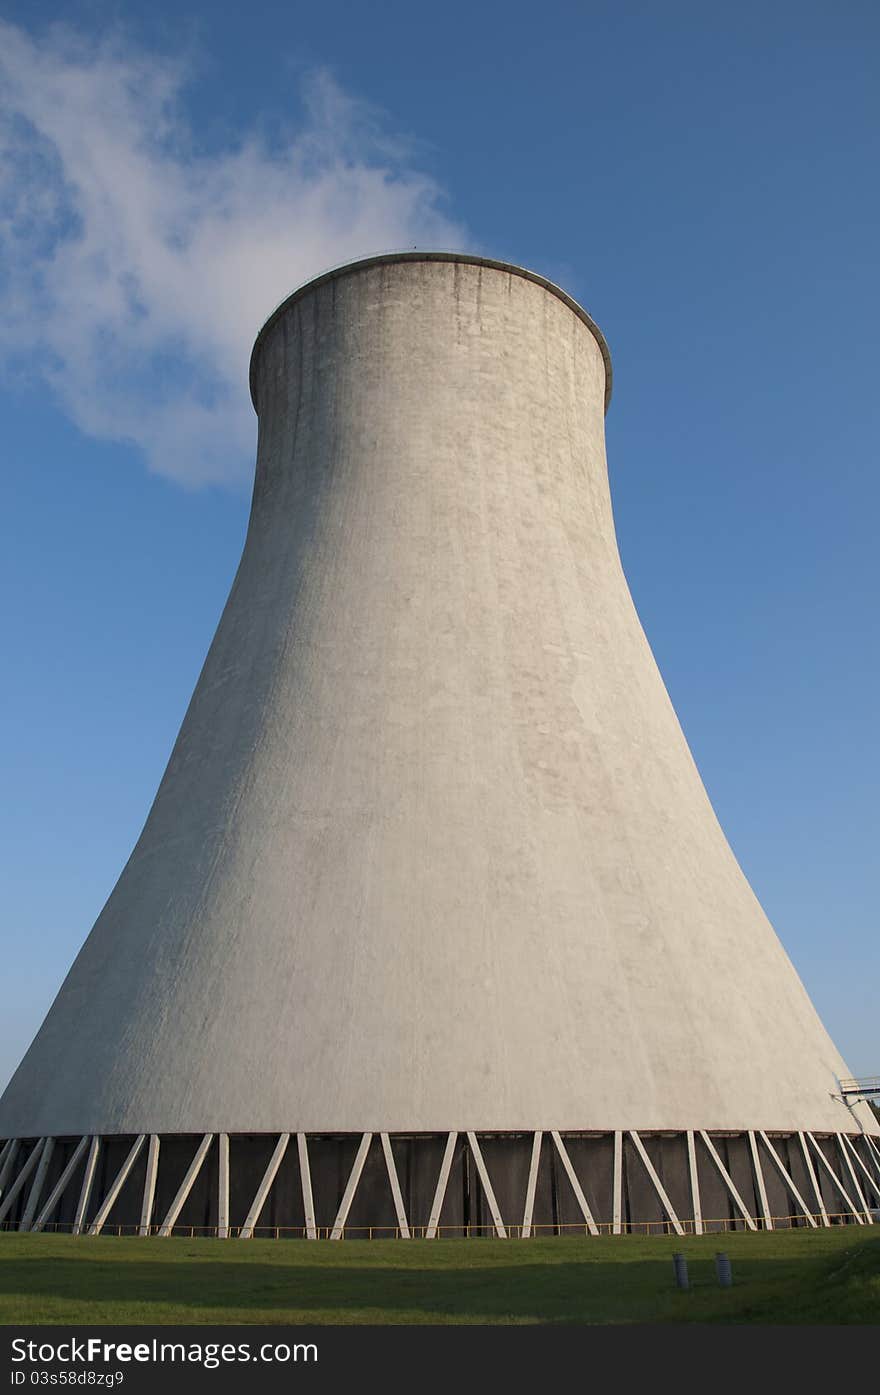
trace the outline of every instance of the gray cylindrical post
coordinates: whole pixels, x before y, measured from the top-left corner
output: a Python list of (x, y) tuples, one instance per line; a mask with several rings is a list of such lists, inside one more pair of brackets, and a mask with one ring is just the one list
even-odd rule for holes
[(716, 1273), (719, 1285), (722, 1287), (730, 1287), (732, 1284), (732, 1269), (730, 1260), (727, 1254), (723, 1252), (717, 1252), (715, 1258)]
[(673, 1256), (673, 1265), (675, 1278), (678, 1288), (686, 1291), (689, 1287), (688, 1269), (686, 1257), (681, 1253), (675, 1253)]

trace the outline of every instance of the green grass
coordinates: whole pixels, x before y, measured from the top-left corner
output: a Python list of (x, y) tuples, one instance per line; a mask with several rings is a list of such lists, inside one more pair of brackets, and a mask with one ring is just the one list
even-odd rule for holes
[[(321, 1242), (158, 1239), (2, 1234), (0, 1238), (0, 1322), (73, 1324), (202, 1323), (615, 1323), (642, 1322), (880, 1323), (880, 1237), (863, 1228), (694, 1237), (575, 1239)], [(732, 1257), (734, 1288), (721, 1291), (714, 1278), (714, 1252), (721, 1247)], [(674, 1288), (671, 1255), (680, 1248), (688, 1257), (692, 1288), (685, 1294)]]

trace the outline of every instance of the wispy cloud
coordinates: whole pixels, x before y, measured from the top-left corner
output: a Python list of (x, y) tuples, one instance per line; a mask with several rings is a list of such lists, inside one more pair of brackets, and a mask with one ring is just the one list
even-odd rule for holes
[(409, 143), (389, 133), (379, 113), (343, 92), (327, 73), (312, 73), (303, 87), (305, 119), (294, 133), (274, 142), (251, 131), (221, 153), (201, 154), (180, 99), (188, 75), (184, 64), (135, 49), (118, 39), (96, 45), (58, 28), (41, 41), (0, 20), (0, 288), (4, 304), (0, 353), (7, 364), (45, 379), (79, 428), (96, 437), (135, 442), (153, 470), (188, 484), (241, 480), (251, 468), (255, 430), (245, 382), (250, 347), (261, 322), (291, 288), (327, 266), (374, 251), (403, 246), (462, 246), (463, 230), (446, 215), (442, 190), (412, 165)]

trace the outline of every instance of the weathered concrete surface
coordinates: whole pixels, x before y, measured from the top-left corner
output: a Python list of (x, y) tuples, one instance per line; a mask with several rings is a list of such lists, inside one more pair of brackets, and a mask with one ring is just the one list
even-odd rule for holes
[(252, 517), (239, 572), (147, 824), (125, 870), (0, 1106), (0, 1136), (124, 1132), (741, 1128), (853, 1130), (852, 1114), (831, 1096), (847, 1071), (734, 858), (713, 813), (641, 628), (618, 559), (604, 458), (605, 367), (600, 342), (570, 305), (543, 285), (496, 266), (412, 256), (349, 268), (292, 299), (260, 340), (253, 379), (261, 429)]

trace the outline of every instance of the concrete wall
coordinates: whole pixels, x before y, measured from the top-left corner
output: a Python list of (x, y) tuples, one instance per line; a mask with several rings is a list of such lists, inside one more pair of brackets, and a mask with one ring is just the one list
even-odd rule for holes
[(512, 268), (410, 255), (347, 268), (291, 298), (259, 340), (252, 377), (261, 426), (253, 509), (240, 569), (144, 833), (0, 1106), (0, 1135), (134, 1132), (762, 1128), (854, 1129), (851, 1111), (831, 1098), (845, 1067), (738, 866), (714, 816), (632, 604), (617, 552), (604, 457), (605, 360), (601, 341), (567, 299)]

